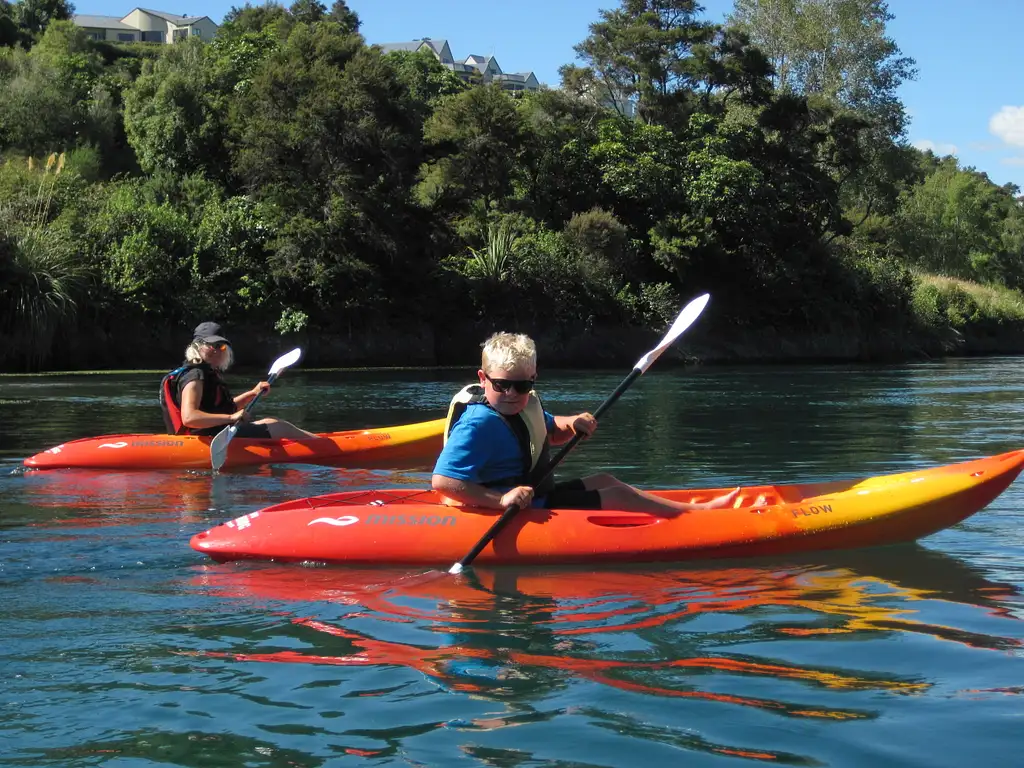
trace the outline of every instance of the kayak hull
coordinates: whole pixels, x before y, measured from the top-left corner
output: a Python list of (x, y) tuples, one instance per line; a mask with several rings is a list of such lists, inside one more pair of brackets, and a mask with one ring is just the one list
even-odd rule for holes
[[(671, 519), (614, 510), (527, 510), (519, 513), (477, 557), (476, 564), (539, 564), (678, 561), (696, 559), (757, 557), (823, 550), (856, 548), (912, 541), (954, 525), (984, 508), (1010, 485), (1024, 466), (1024, 450), (973, 461), (865, 479), (803, 484), (745, 487), (732, 508), (686, 512)], [(357, 564), (447, 566), (465, 555), (497, 519), (499, 511), (446, 506), (433, 491), (373, 490), (339, 493), (288, 502), (245, 515), (191, 537), (191, 547), (217, 560), (262, 559)], [(727, 489), (652, 491), (675, 501), (707, 501)]]
[[(324, 433), (308, 440), (282, 440), (234, 438), (229, 445), (225, 469), (267, 464), (303, 463), (352, 468), (407, 468), (430, 465), (441, 451), (444, 418), (420, 423), (371, 429)], [(24, 460), (25, 466), (37, 469), (75, 468), (104, 469), (207, 469), (211, 467), (210, 445), (213, 436), (139, 434), (124, 434), (81, 439), (59, 445)]]

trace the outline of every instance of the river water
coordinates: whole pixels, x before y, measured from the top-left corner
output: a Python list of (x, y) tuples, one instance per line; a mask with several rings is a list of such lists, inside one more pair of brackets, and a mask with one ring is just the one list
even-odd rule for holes
[[(154, 374), (0, 377), (0, 766), (268, 766), (601, 766), (785, 764), (808, 765), (1024, 765), (1024, 481), (1018, 481), (981, 514), (913, 545), (782, 559), (625, 567), (473, 569), (469, 577), (422, 579), (422, 571), (212, 563), (188, 547), (189, 536), (216, 523), (288, 499), (351, 488), (426, 485), (429, 474), (290, 466), (216, 476), (201, 472), (20, 472), (21, 458), (74, 437), (160, 429)], [(652, 369), (608, 412), (596, 437), (568, 457), (563, 476), (604, 469), (642, 487), (688, 487), (851, 478), (946, 463), (1024, 447), (1024, 359), (990, 358), (876, 367), (854, 366)], [(288, 372), (258, 408), (318, 431), (404, 423), (439, 416), (468, 371)], [(553, 413), (594, 410), (625, 373), (543, 371), (541, 392)]]

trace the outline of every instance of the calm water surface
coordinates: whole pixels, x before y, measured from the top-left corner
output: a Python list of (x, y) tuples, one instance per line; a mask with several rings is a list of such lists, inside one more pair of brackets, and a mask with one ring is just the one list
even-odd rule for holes
[[(155, 376), (0, 377), (0, 766), (264, 766), (276, 768), (364, 765), (426, 766), (869, 765), (1024, 765), (1024, 481), (1019, 481), (982, 513), (917, 545), (779, 560), (582, 569), (478, 569), (460, 580), (403, 569), (362, 570), (254, 564), (214, 564), (187, 547), (189, 536), (218, 522), (292, 498), (357, 487), (427, 484), (427, 473), (277, 467), (215, 477), (199, 472), (19, 472), (21, 458), (76, 436), (160, 429)], [(571, 455), (561, 475), (604, 469), (648, 488), (852, 478), (948, 462), (1024, 447), (1024, 359), (1000, 358), (894, 366), (652, 370), (609, 412), (597, 437)], [(457, 372), (289, 373), (259, 409), (319, 430), (396, 424), (439, 416), (463, 377)], [(625, 374), (543, 371), (547, 408), (564, 413), (595, 408)]]

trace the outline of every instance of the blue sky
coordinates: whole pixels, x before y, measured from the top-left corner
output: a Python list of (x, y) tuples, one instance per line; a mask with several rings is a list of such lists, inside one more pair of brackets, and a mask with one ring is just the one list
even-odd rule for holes
[[(1024, 0), (976, 0), (976, 4), (950, 0), (888, 0), (894, 18), (888, 30), (905, 54), (917, 60), (918, 80), (904, 84), (899, 93), (911, 118), (908, 138), (913, 144), (944, 154), (955, 153), (963, 164), (985, 172), (998, 184), (1013, 182), (1024, 188), (1024, 88), (1019, 77), (1017, 47), (1024, 20)], [(471, 54), (494, 55), (504, 72), (534, 71), (540, 81), (557, 86), (559, 65), (574, 62), (573, 46), (588, 36), (588, 25), (598, 19), (599, 9), (616, 7), (619, 0), (523, 0), (471, 3), (434, 0), (346, 0), (363, 22), (361, 31), (369, 43), (396, 42), (428, 37), (446, 38), (457, 60)], [(178, 0), (172, 5), (144, 6), (174, 13), (208, 15), (218, 23), (234, 3), (227, 1)], [(122, 16), (134, 7), (121, 0), (76, 0), (78, 13)], [(732, 0), (704, 0), (705, 18), (720, 22), (732, 8)]]

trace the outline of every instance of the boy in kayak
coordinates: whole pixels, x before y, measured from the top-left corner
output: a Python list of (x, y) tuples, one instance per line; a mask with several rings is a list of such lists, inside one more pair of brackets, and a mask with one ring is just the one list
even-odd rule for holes
[(161, 384), (160, 401), (167, 430), (170, 434), (215, 435), (231, 424), (238, 424), (237, 438), (296, 439), (314, 438), (314, 434), (303, 430), (286, 421), (273, 418), (264, 418), (254, 422), (244, 408), (254, 397), (271, 389), (267, 381), (262, 381), (253, 388), (236, 397), (232, 396), (221, 376), (233, 362), (233, 353), (230, 342), (222, 335), (220, 326), (214, 322), (203, 322), (196, 327), (192, 341), (185, 351), (185, 363), (179, 368), (166, 375)]
[(549, 481), (535, 489), (528, 480), (550, 464), (549, 448), (569, 441), (578, 432), (589, 438), (597, 429), (597, 421), (589, 412), (571, 416), (554, 416), (544, 411), (533, 389), (536, 377), (536, 347), (531, 338), (523, 334), (495, 333), (483, 343), (482, 364), (478, 374), (479, 383), (467, 386), (452, 399), (446, 426), (445, 445), (435, 465), (432, 478), (432, 489), (448, 498), (466, 505), (502, 509), (512, 505), (570, 509), (611, 509), (642, 512), (662, 516), (673, 516), (685, 511), (729, 506), (737, 498), (740, 488), (704, 503), (673, 502), (636, 489), (605, 472), (559, 483)]

